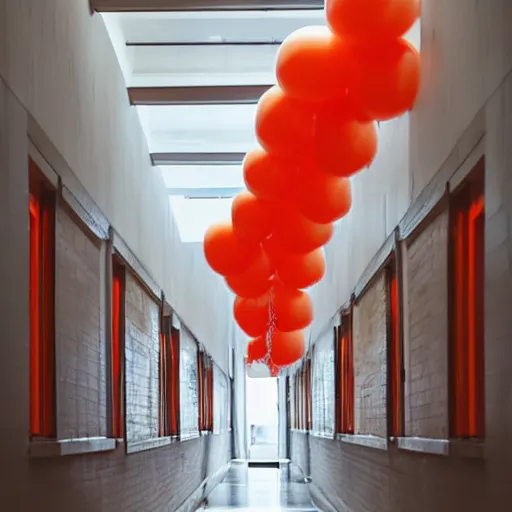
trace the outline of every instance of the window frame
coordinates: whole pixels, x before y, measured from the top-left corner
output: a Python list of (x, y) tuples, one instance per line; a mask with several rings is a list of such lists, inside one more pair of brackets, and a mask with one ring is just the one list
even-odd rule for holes
[(112, 438), (124, 439), (126, 432), (126, 405), (125, 358), (126, 314), (125, 310), (126, 302), (126, 266), (120, 257), (115, 252), (112, 256), (111, 326), (110, 357), (110, 381), (109, 392), (111, 395), (111, 422), (110, 429)]
[[(450, 191), (449, 202), (448, 290), (449, 304), (448, 322), (449, 326), (448, 346), (449, 376), (449, 436), (453, 439), (485, 439), (485, 333), (484, 328), (485, 248), (485, 161), (482, 157), (476, 165), (455, 189)], [(480, 259), (476, 260), (469, 248), (472, 240), (478, 247)], [(471, 229), (471, 222), (482, 224)], [(478, 276), (475, 276), (475, 265), (479, 267)], [(474, 240), (474, 236), (480, 236), (480, 243)], [(480, 313), (470, 312), (477, 307)], [(463, 234), (459, 234), (462, 226)]]
[[(353, 320), (352, 302), (350, 306), (340, 313), (340, 325), (335, 328), (335, 336), (336, 378), (336, 434), (353, 435), (355, 431), (354, 428), (354, 405), (355, 401), (353, 347)], [(346, 345), (346, 360), (343, 356), (344, 352), (343, 345)]]
[(28, 199), (29, 231), (29, 304), (30, 348), (29, 354), (30, 376), (29, 390), (30, 438), (55, 439), (57, 434), (56, 385), (55, 304), (56, 209), (57, 201), (57, 191), (30, 158), (29, 163), (29, 194)]
[(405, 426), (405, 379), (404, 356), (403, 321), (402, 294), (403, 276), (400, 255), (400, 251), (396, 249), (391, 254), (385, 269), (386, 273), (388, 301), (387, 319), (388, 323), (387, 336), (388, 340), (387, 347), (388, 379), (387, 385), (388, 389), (387, 410), (388, 437), (397, 438), (404, 436)]

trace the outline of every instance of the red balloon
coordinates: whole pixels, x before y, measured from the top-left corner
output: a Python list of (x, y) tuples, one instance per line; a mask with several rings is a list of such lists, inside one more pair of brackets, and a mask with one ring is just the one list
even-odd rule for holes
[(290, 173), (290, 170), (284, 161), (271, 155), (262, 149), (256, 149), (247, 153), (242, 164), (245, 183), (249, 191), (259, 198), (269, 200), (275, 200), (283, 196), (287, 193), (287, 189), (288, 181), (287, 177)]
[(351, 79), (353, 63), (353, 54), (350, 44), (344, 39), (337, 36), (326, 26), (309, 26), (298, 29), (287, 37), (280, 46), (277, 56), (276, 69), (276, 74), (279, 85), (285, 93), (295, 98), (306, 101), (324, 101), (343, 96)]
[(326, 267), (325, 256), (322, 248), (319, 248), (307, 254), (292, 254), (282, 255), (279, 259), (276, 266), (277, 276), (282, 283), (290, 288), (303, 289), (307, 288), (315, 284), (321, 280), (325, 273)]
[(404, 39), (398, 39), (384, 43), (370, 46), (361, 46), (358, 50), (358, 67), (355, 77), (354, 91), (359, 95), (359, 100), (366, 114), (373, 119), (382, 121), (391, 119), (402, 115), (413, 108), (419, 91), (421, 66), (420, 56), (417, 50), (408, 42)]
[(311, 141), (314, 131), (315, 109), (313, 105), (294, 99), (287, 95), (277, 86), (273, 86), (260, 97), (256, 114), (256, 134), (259, 142), (266, 151), (276, 156), (295, 156), (311, 149)]
[(252, 364), (253, 362), (260, 361), (266, 357), (267, 353), (267, 345), (266, 334), (265, 336), (261, 336), (250, 341), (247, 348), (248, 352), (247, 360), (247, 364)]
[(292, 253), (301, 254), (307, 253), (326, 244), (333, 237), (334, 228), (332, 224), (319, 224), (311, 221), (305, 216), (291, 203), (284, 202), (279, 210), (279, 214), (276, 220), (276, 225), (273, 235), (285, 249)]
[(271, 277), (274, 272), (268, 257), (261, 247), (258, 251), (258, 256), (255, 262), (243, 273), (232, 276), (226, 276), (225, 280), (229, 288), (237, 295), (244, 298), (255, 298), (260, 296), (269, 291), (271, 284)]
[(413, 25), (420, 15), (421, 8), (419, 0), (326, 0), (325, 5), (326, 16), (329, 27), (340, 36), (363, 40), (379, 40), (396, 38), (404, 35)]
[(234, 232), (239, 238), (250, 242), (259, 243), (271, 234), (275, 218), (274, 211), (270, 202), (260, 199), (248, 191), (241, 191), (234, 199), (232, 205), (232, 223)]
[(304, 356), (305, 346), (304, 333), (300, 330), (283, 333), (275, 329), (271, 338), (271, 348), (270, 355), (274, 364), (279, 367), (288, 366), (295, 363)]
[(282, 243), (273, 235), (265, 240), (262, 244), (264, 251), (268, 257), (273, 267), (276, 268), (279, 263), (290, 254), (284, 247)]
[(354, 102), (342, 113), (340, 109), (324, 110), (318, 115), (315, 139), (316, 156), (320, 169), (329, 174), (340, 177), (349, 177), (371, 164), (377, 152), (378, 140), (376, 123), (372, 121), (364, 121), (356, 119), (356, 116), (361, 118), (361, 114), (357, 115), (355, 111)]
[(237, 238), (234, 233), (232, 224), (228, 222), (211, 225), (205, 234), (203, 247), (206, 260), (212, 269), (220, 275), (233, 275), (241, 273), (248, 269), (258, 256), (257, 246), (245, 243)]
[(269, 320), (269, 295), (267, 293), (257, 298), (247, 298), (235, 297), (233, 312), (236, 321), (242, 330), (250, 337), (256, 337), (264, 335), (267, 331)]
[(308, 294), (302, 291), (286, 287), (281, 283), (277, 283), (274, 288), (273, 307), (276, 318), (276, 328), (282, 332), (288, 332), (306, 328), (313, 322), (313, 309), (312, 302)]
[(311, 221), (316, 223), (325, 224), (332, 223), (345, 216), (351, 208), (352, 200), (350, 181), (346, 178), (339, 178), (322, 172), (314, 166), (310, 164), (306, 164), (301, 169), (299, 179), (295, 182), (294, 193), (295, 203), (300, 212)]

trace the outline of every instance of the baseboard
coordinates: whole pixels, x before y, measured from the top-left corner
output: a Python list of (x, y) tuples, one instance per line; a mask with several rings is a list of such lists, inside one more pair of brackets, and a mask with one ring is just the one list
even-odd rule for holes
[(193, 493), (173, 512), (191, 512), (196, 511), (206, 498), (216, 486), (222, 482), (231, 465), (231, 460), (218, 470), (209, 475)]

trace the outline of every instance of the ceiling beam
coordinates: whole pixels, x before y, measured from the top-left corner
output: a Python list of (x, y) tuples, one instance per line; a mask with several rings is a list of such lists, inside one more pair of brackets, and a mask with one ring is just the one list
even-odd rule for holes
[(235, 196), (243, 189), (239, 187), (227, 187), (223, 188), (167, 188), (169, 196), (183, 196), (188, 198), (197, 199), (224, 198), (230, 198)]
[(324, 0), (91, 0), (92, 7), (97, 11), (102, 12), (153, 12), (157, 11), (164, 12), (230, 11), (237, 11), (260, 10), (270, 11), (285, 10), (318, 10), (324, 8)]
[(176, 165), (188, 165), (192, 166), (209, 165), (240, 165), (245, 157), (245, 153), (152, 153), (151, 157), (153, 165), (157, 166)]
[(256, 104), (262, 95), (272, 86), (268, 85), (246, 86), (242, 85), (240, 86), (203, 86), (181, 87), (133, 87), (127, 88), (131, 105), (231, 105)]

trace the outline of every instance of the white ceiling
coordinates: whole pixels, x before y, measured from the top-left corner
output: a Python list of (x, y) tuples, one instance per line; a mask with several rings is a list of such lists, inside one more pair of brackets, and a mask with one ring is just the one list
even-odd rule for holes
[[(271, 85), (275, 83), (274, 64), (279, 42), (296, 29), (306, 26), (324, 24), (324, 11), (279, 11), (114, 13), (103, 13), (104, 18), (125, 77), (127, 88), (145, 88), (244, 85)], [(244, 153), (256, 146), (254, 131), (255, 104), (207, 105), (145, 105), (137, 107), (151, 153), (166, 154), (195, 154)], [(169, 189), (170, 199), (182, 240), (186, 242), (200, 242), (209, 223), (229, 217), (231, 200), (224, 197), (232, 195), (243, 186), (241, 165), (208, 165), (205, 161), (205, 165), (161, 165), (165, 186)], [(419, 28), (412, 39), (419, 43)]]

